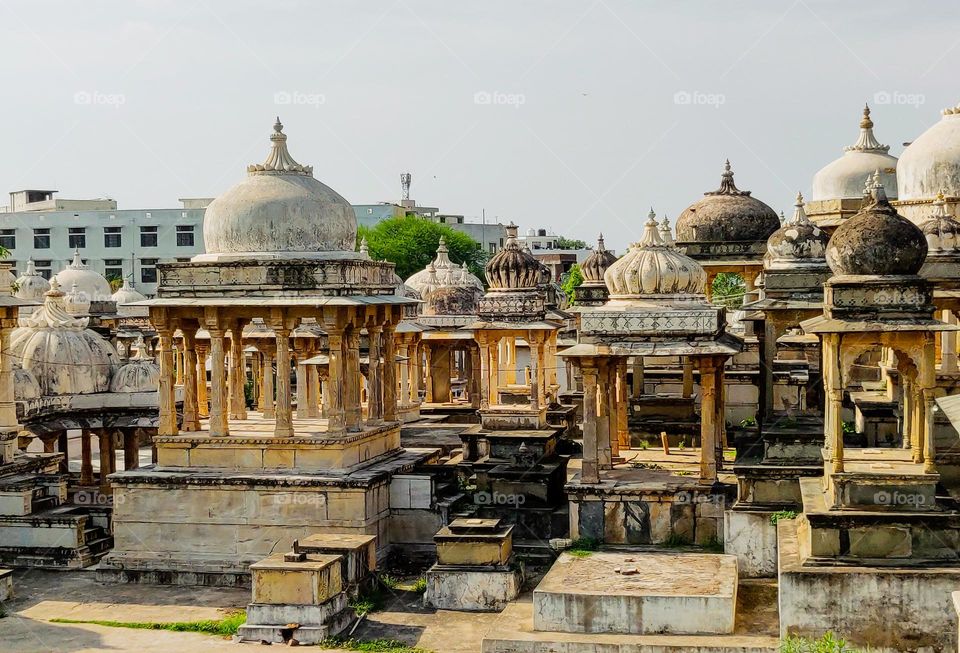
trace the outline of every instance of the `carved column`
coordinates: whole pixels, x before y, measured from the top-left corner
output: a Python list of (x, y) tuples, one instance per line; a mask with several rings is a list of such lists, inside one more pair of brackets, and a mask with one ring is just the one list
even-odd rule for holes
[(490, 405), (490, 348), (485, 336), (480, 334), (480, 355), (481, 387), (481, 409), (488, 409)]
[[(600, 469), (610, 469), (612, 465), (611, 436), (608, 386), (609, 382), (608, 359), (596, 359), (598, 373), (597, 377), (600, 384), (596, 392), (597, 399), (596, 418), (597, 462)], [(584, 419), (586, 423), (586, 413)]]
[(381, 346), (382, 326), (374, 324), (368, 324), (367, 329), (369, 345), (368, 350), (369, 363), (368, 368), (368, 423), (372, 425), (380, 425), (384, 420), (384, 385), (381, 370)]
[[(958, 368), (957, 341), (957, 332), (953, 331), (943, 331), (941, 334), (941, 371), (945, 373), (952, 373), (957, 372)], [(948, 324), (956, 324), (957, 320), (952, 311), (946, 308), (942, 313), (942, 321)]]
[[(123, 438), (124, 470), (131, 470), (139, 468), (139, 451), (137, 439), (137, 431), (134, 429), (129, 429), (121, 432)], [(189, 362), (184, 356), (184, 373), (189, 374)]]
[(297, 408), (296, 415), (298, 419), (306, 419), (309, 411), (308, 406), (308, 390), (307, 371), (302, 362), (306, 357), (302, 351), (298, 351), (295, 362), (296, 368), (296, 386)]
[(245, 392), (246, 375), (245, 370), (245, 357), (243, 349), (243, 330), (246, 320), (234, 320), (231, 327), (229, 380), (229, 399), (230, 407), (229, 414), (230, 418), (243, 420), (247, 419)]
[(583, 382), (583, 447), (581, 477), (583, 483), (599, 483), (599, 457), (598, 444), (599, 440), (597, 406), (597, 387), (598, 377), (594, 359), (580, 359), (580, 365)]
[(605, 378), (601, 381), (602, 389), (605, 395), (607, 407), (607, 432), (609, 433), (611, 466), (623, 462), (623, 458), (620, 455), (620, 446), (618, 430), (618, 416), (617, 401), (618, 397), (617, 382), (617, 374), (618, 368), (616, 359), (608, 358), (606, 362), (606, 369)]
[(344, 395), (343, 378), (344, 374), (343, 339), (343, 328), (330, 323), (324, 326), (328, 336), (328, 354), (329, 358), (328, 377), (323, 393), (324, 405), (328, 421), (328, 431), (336, 433), (342, 432), (345, 428)]
[(716, 423), (718, 394), (716, 370), (716, 363), (712, 357), (702, 357), (700, 361), (701, 409), (701, 444), (700, 483), (712, 485), (717, 479), (717, 460), (716, 455), (717, 427)]
[(187, 432), (195, 432), (200, 430), (198, 398), (197, 359), (196, 352), (195, 329), (182, 327), (184, 387), (183, 422), (183, 430)]
[(843, 450), (842, 398), (843, 394), (841, 370), (840, 363), (841, 355), (839, 334), (825, 334), (822, 339), (824, 376), (824, 383), (826, 387), (827, 404), (825, 414), (826, 441), (830, 452), (830, 465), (833, 472), (840, 473), (844, 472)]
[(225, 331), (218, 324), (212, 327), (208, 326), (210, 339), (211, 376), (209, 430), (211, 437), (224, 437), (229, 435), (229, 423), (227, 417), (227, 394), (225, 349), (224, 345)]
[(271, 316), (271, 325), (276, 337), (277, 364), (276, 383), (276, 412), (274, 433), (275, 437), (289, 437), (293, 436), (292, 407), (292, 401), (290, 383), (291, 357), (290, 348), (290, 335), (292, 326), (283, 310), (274, 309)]
[(383, 331), (383, 415), (384, 421), (393, 422), (398, 420), (397, 402), (396, 357), (395, 339), (396, 335), (396, 325), (391, 323), (384, 326)]
[[(109, 429), (99, 429), (100, 467), (100, 491), (105, 494), (111, 492), (111, 487), (107, 476), (113, 471), (114, 464), (114, 451), (112, 438)], [(170, 356), (171, 370), (170, 382), (174, 380), (172, 366), (173, 360), (172, 351), (167, 350)]]
[(421, 342), (415, 342), (412, 346), (413, 365), (411, 373), (411, 401), (416, 404), (420, 404), (420, 391), (422, 387), (422, 375)]
[(541, 405), (540, 397), (541, 393), (541, 384), (540, 380), (543, 373), (540, 365), (541, 355), (541, 345), (538, 335), (531, 331), (528, 335), (528, 340), (530, 351), (530, 377), (529, 381), (530, 395), (530, 409), (536, 412), (539, 412)]
[(632, 394), (633, 398), (638, 399), (643, 395), (644, 381), (644, 368), (643, 357), (638, 355), (634, 357), (633, 361), (632, 370), (633, 374), (632, 379)]
[(490, 406), (500, 405), (499, 389), (500, 385), (500, 366), (499, 349), (500, 337), (493, 334), (490, 346)]
[(617, 372), (617, 400), (615, 404), (617, 419), (617, 438), (621, 450), (630, 448), (630, 442), (628, 426), (628, 415), (627, 411), (629, 405), (627, 395), (627, 358), (618, 359)]
[[(308, 418), (315, 418), (319, 417), (320, 390), (319, 371), (317, 365), (307, 365), (307, 377), (308, 391), (307, 395), (308, 403)], [(316, 351), (311, 351), (311, 357), (315, 355)]]
[(173, 343), (173, 327), (164, 317), (157, 320), (157, 327), (160, 349), (160, 368), (159, 395), (158, 399), (159, 407), (158, 436), (164, 436), (177, 435), (177, 430), (174, 385), (175, 377)]
[(431, 343), (425, 343), (424, 350), (426, 376), (425, 381), (425, 403), (432, 403), (435, 401), (434, 394), (434, 389), (433, 376), (435, 372), (433, 368), (433, 350), (435, 345)]
[(694, 384), (693, 379), (693, 361), (688, 355), (683, 358), (682, 394), (683, 399), (692, 397)]
[(91, 439), (92, 435), (89, 429), (85, 428), (81, 430), (81, 463), (80, 478), (79, 482), (81, 486), (93, 486), (93, 481), (92, 454)]
[(478, 410), (481, 406), (481, 399), (482, 393), (481, 386), (482, 370), (480, 349), (475, 345), (469, 347), (470, 365), (470, 373), (469, 382), (471, 407)]
[(275, 392), (274, 347), (270, 346), (266, 346), (263, 350), (263, 358), (261, 400), (263, 408), (262, 412), (264, 419), (276, 419), (275, 400)]
[(199, 418), (205, 418), (209, 417), (206, 364), (208, 352), (208, 348), (206, 344), (201, 344), (197, 341), (196, 346), (196, 374), (197, 382), (198, 414)]
[(344, 396), (344, 404), (346, 427), (349, 431), (361, 431), (360, 384), (362, 380), (362, 376), (360, 368), (359, 345), (360, 338), (359, 327), (354, 325), (346, 333), (344, 339), (345, 373), (343, 381), (345, 387)]

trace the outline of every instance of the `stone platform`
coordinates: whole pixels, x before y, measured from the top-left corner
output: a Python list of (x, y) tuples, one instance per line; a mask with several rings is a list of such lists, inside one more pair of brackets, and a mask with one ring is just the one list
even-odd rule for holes
[(562, 554), (535, 590), (533, 598), (534, 613), (533, 626), (538, 631), (650, 635), (655, 634), (728, 634), (734, 632), (738, 580), (736, 557), (716, 554), (605, 550), (580, 557), (567, 553)]

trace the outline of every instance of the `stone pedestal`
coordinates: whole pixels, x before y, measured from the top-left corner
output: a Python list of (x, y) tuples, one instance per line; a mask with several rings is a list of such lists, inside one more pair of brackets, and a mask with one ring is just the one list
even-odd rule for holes
[(440, 609), (471, 611), (500, 611), (519, 594), (522, 578), (522, 570), (513, 563), (512, 534), (514, 526), (502, 525), (499, 519), (457, 519), (439, 531), (434, 538), (437, 550), (437, 563), (426, 572), (427, 587), (423, 604)]
[(9, 569), (0, 569), (0, 603), (1, 603), (14, 597), (13, 580), (13, 570)]

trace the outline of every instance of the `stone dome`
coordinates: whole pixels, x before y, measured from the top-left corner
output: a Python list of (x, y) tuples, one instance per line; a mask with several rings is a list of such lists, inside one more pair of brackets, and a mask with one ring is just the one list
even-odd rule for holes
[(83, 263), (78, 250), (76, 250), (73, 260), (66, 268), (55, 275), (57, 281), (60, 287), (73, 292), (76, 285), (76, 292), (88, 302), (107, 302), (112, 301), (112, 290), (109, 283), (104, 276)]
[(479, 293), (474, 287), (464, 285), (446, 286), (440, 287), (431, 292), (425, 302), (423, 311), (424, 315), (474, 315), (478, 312)]
[(546, 282), (549, 282), (549, 273), (544, 281), (544, 266), (529, 252), (522, 249), (517, 239), (518, 227), (512, 223), (506, 227), (507, 237), (503, 248), (489, 260), (485, 267), (485, 272), (488, 283), (492, 290), (523, 290), (534, 289)]
[(941, 119), (913, 141), (901, 154), (898, 166), (898, 200), (933, 199), (941, 189), (947, 197), (960, 197), (960, 106), (943, 110)]
[(90, 312), (91, 302), (89, 297), (78, 289), (78, 285), (75, 281), (71, 287), (70, 291), (64, 296), (64, 304), (68, 313), (75, 316), (87, 316)]
[(125, 278), (122, 285), (112, 296), (113, 301), (120, 307), (132, 303), (147, 300), (146, 296), (136, 290), (129, 278)]
[(960, 221), (949, 215), (946, 210), (945, 194), (941, 190), (933, 204), (933, 211), (927, 219), (920, 223), (919, 227), (925, 236), (930, 254), (941, 254), (945, 253), (960, 254)]
[(34, 399), (38, 399), (42, 396), (42, 392), (39, 383), (33, 374), (23, 368), (18, 364), (14, 364), (12, 369), (14, 380), (14, 392), (15, 400), (20, 401), (25, 401)]
[(835, 275), (915, 275), (923, 265), (928, 249), (926, 238), (921, 230), (911, 222), (899, 215), (889, 203), (882, 185), (876, 184), (873, 191), (873, 203), (840, 225), (833, 234), (827, 246), (826, 257), (828, 264)]
[(28, 300), (42, 300), (44, 295), (50, 288), (50, 282), (37, 272), (33, 260), (29, 258), (24, 272), (16, 281), (17, 290), (15, 294), (17, 298)]
[(603, 234), (600, 232), (597, 242), (597, 246), (584, 260), (580, 266), (583, 277), (584, 283), (599, 284), (603, 284), (603, 276), (606, 270), (618, 258), (613, 254), (605, 249)]
[(705, 197), (686, 208), (676, 221), (676, 240), (678, 244), (711, 242), (746, 241), (753, 242), (764, 241), (781, 226), (775, 211), (763, 202), (750, 196), (750, 191), (740, 191), (734, 184), (733, 173), (728, 159), (725, 165), (720, 188), (715, 191), (704, 193)]
[(822, 267), (825, 263), (826, 250), (829, 239), (828, 235), (811, 221), (805, 213), (802, 194), (798, 193), (795, 204), (794, 216), (769, 237), (767, 244), (768, 257), (765, 263), (765, 268), (782, 269), (813, 266)]
[(482, 281), (466, 269), (465, 262), (462, 267), (450, 260), (449, 253), (445, 238), (441, 236), (437, 249), (436, 258), (425, 269), (411, 275), (404, 283), (418, 292), (424, 298), (424, 286), (429, 278), (429, 269), (432, 265), (438, 285), (453, 285), (465, 282), (481, 291), (485, 289)]
[(661, 238), (654, 213), (651, 209), (641, 240), (606, 270), (604, 278), (611, 300), (646, 298), (653, 296), (703, 296), (706, 280), (706, 273), (699, 263), (672, 247), (665, 245)]
[(193, 257), (197, 261), (225, 260), (232, 258), (356, 258), (355, 248), (357, 227), (355, 214), (349, 202), (333, 190), (313, 177), (312, 167), (298, 164), (288, 152), (283, 126), (278, 119), (271, 135), (272, 148), (264, 163), (248, 166), (248, 177), (216, 198), (206, 208), (203, 225), (204, 240), (207, 253)]
[(10, 350), (15, 359), (19, 360), (23, 368), (35, 376), (44, 396), (75, 394), (89, 394), (108, 391), (113, 371), (119, 362), (119, 356), (111, 343), (94, 331), (87, 328), (88, 318), (77, 318), (67, 313), (62, 292), (55, 277), (45, 297), (44, 304), (29, 316), (21, 319), (19, 328), (15, 329), (11, 337)]
[(110, 384), (110, 391), (120, 393), (155, 392), (159, 389), (160, 368), (146, 352), (146, 345), (141, 335), (136, 342), (137, 354), (126, 363), (119, 367), (113, 375)]
[(812, 201), (839, 199), (856, 199), (861, 198), (864, 180), (877, 170), (888, 198), (897, 199), (897, 158), (889, 154), (889, 145), (883, 145), (878, 142), (873, 133), (874, 124), (870, 117), (870, 108), (865, 105), (860, 123), (860, 135), (855, 144), (844, 148), (844, 154), (818, 171), (814, 176)]

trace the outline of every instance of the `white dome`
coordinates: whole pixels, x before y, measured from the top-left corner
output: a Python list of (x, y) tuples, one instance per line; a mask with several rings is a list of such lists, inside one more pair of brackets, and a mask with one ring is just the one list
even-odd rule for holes
[(115, 372), (110, 384), (110, 391), (121, 393), (155, 392), (159, 389), (160, 368), (146, 352), (146, 346), (141, 335), (136, 342), (137, 354)]
[(436, 259), (428, 265), (425, 269), (410, 276), (404, 283), (419, 293), (422, 299), (426, 299), (425, 292), (431, 274), (430, 269), (432, 265), (436, 286), (471, 285), (482, 291), (484, 290), (483, 282), (469, 271), (464, 263), (462, 267), (452, 262), (449, 258), (445, 238), (441, 236), (438, 247)]
[(35, 377), (44, 396), (75, 394), (89, 394), (108, 391), (112, 373), (119, 360), (116, 350), (109, 342), (93, 330), (86, 328), (88, 319), (73, 317), (67, 313), (62, 292), (55, 278), (41, 307), (31, 315), (21, 319), (19, 328), (15, 329), (11, 337), (10, 350), (14, 358), (20, 361), (23, 368)]
[(33, 260), (29, 259), (24, 273), (16, 281), (17, 286), (16, 297), (27, 300), (42, 300), (44, 294), (50, 289), (50, 282), (37, 272)]
[(74, 282), (70, 290), (64, 297), (64, 304), (68, 313), (75, 316), (85, 316), (89, 315), (91, 303), (90, 298), (84, 293), (79, 290), (76, 282)]
[(821, 169), (814, 175), (812, 201), (839, 199), (857, 199), (862, 198), (865, 180), (879, 170), (879, 178), (889, 198), (897, 199), (897, 158), (889, 154), (889, 146), (880, 144), (874, 136), (869, 107), (865, 107), (860, 125), (860, 137), (854, 145), (845, 147), (843, 155)]
[(947, 197), (960, 197), (960, 106), (943, 110), (942, 118), (913, 141), (902, 153), (898, 167), (898, 200), (933, 199), (942, 189)]
[(700, 264), (671, 246), (666, 245), (661, 239), (654, 213), (651, 209), (641, 241), (631, 247), (627, 253), (607, 268), (604, 277), (611, 301), (662, 297), (691, 296), (703, 296), (707, 276)]
[(16, 401), (23, 401), (41, 398), (42, 394), (39, 384), (37, 380), (32, 373), (22, 368), (18, 363), (13, 366), (14, 384), (14, 393)]
[(206, 207), (203, 226), (204, 240), (207, 253), (193, 258), (198, 261), (238, 258), (352, 258), (357, 256), (355, 249), (357, 222), (353, 208), (343, 197), (313, 177), (312, 167), (299, 165), (288, 152), (283, 127), (278, 118), (271, 136), (272, 149), (264, 163), (248, 166), (248, 177), (218, 197)]
[(106, 302), (112, 300), (112, 290), (108, 282), (103, 275), (91, 269), (83, 262), (77, 249), (72, 262), (66, 268), (55, 275), (57, 281), (60, 287), (72, 291), (75, 283), (77, 292), (85, 295), (87, 300), (93, 302)]
[(143, 301), (147, 299), (144, 295), (137, 291), (129, 280), (125, 278), (122, 287), (112, 294), (112, 298), (118, 307), (135, 302)]

